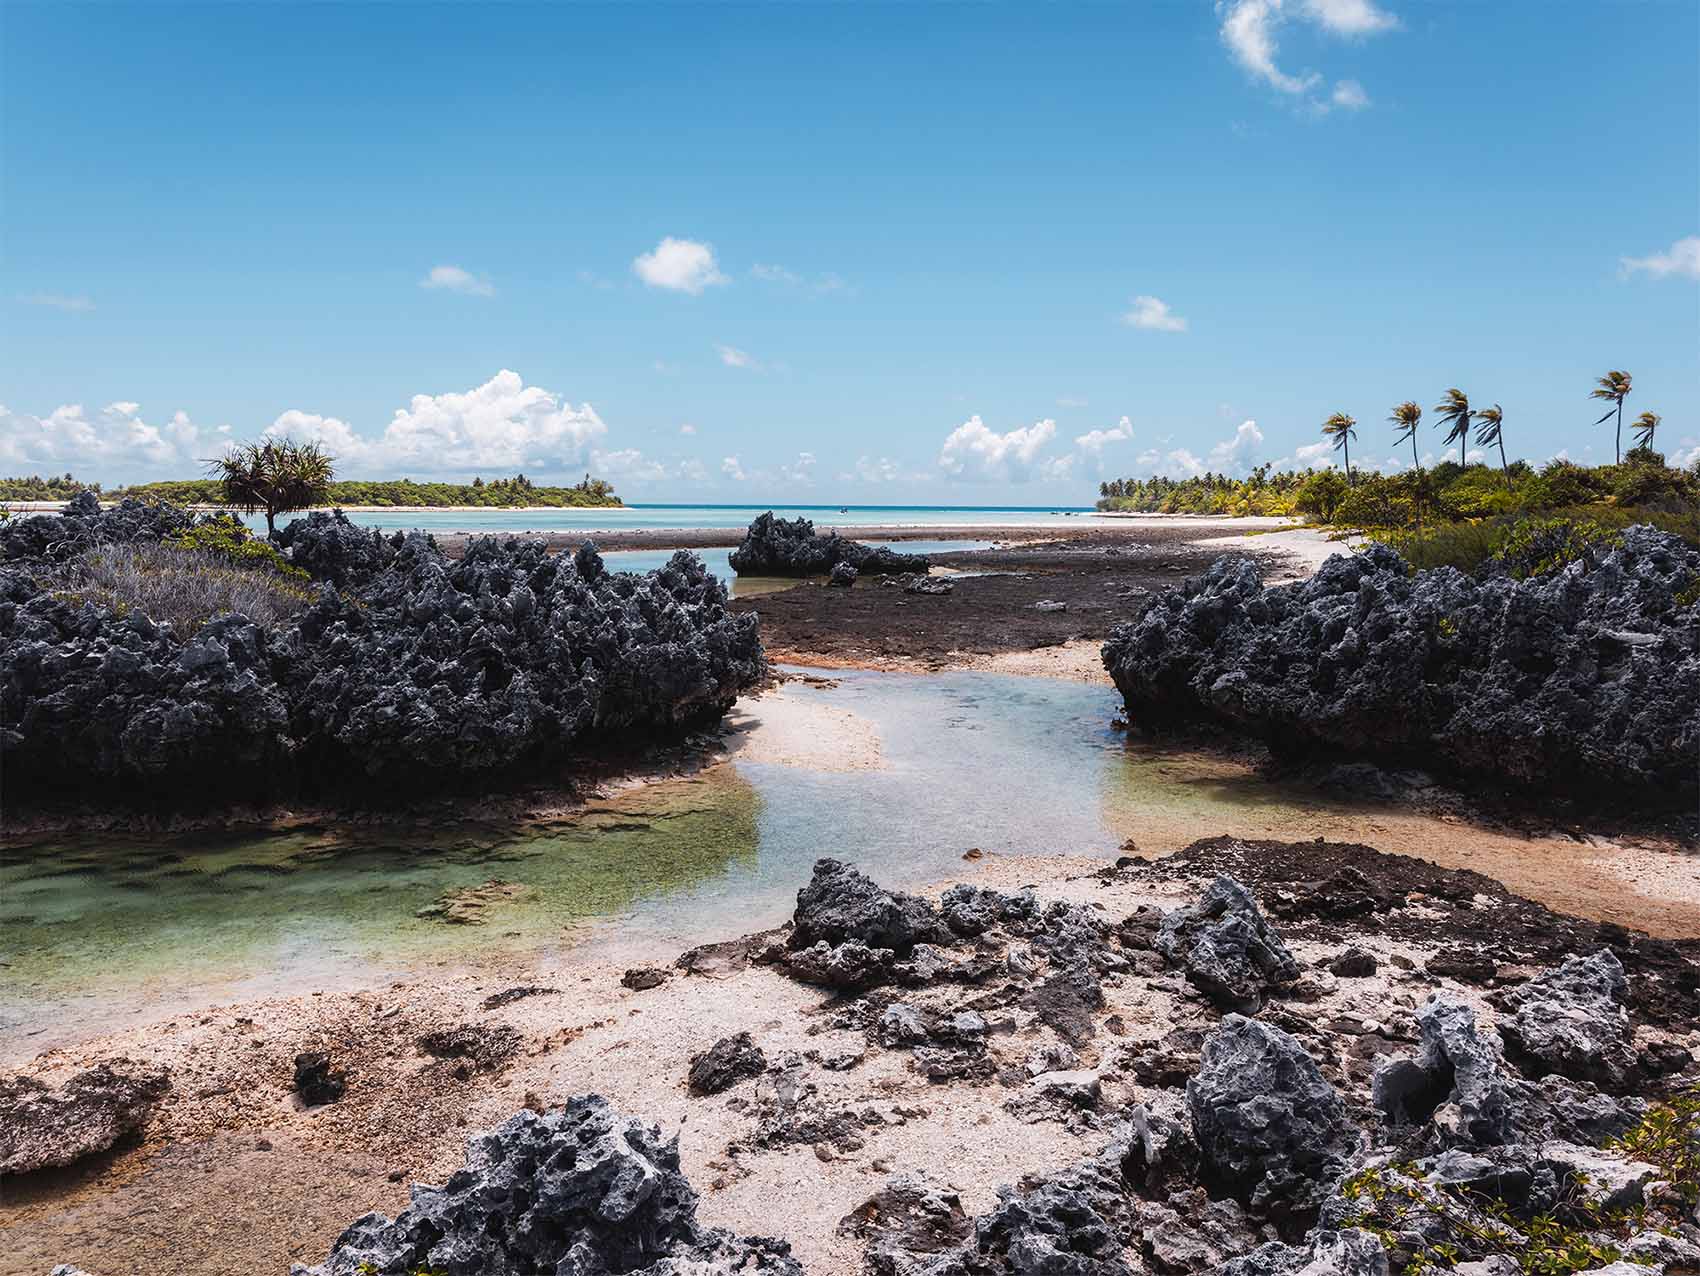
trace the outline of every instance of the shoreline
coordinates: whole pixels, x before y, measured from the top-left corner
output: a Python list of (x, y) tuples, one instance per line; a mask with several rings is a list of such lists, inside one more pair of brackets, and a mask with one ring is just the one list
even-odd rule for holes
[[(345, 1226), (370, 1209), (392, 1214), (407, 1202), (408, 1181), (441, 1182), (462, 1163), (465, 1139), (526, 1106), (540, 1111), (590, 1091), (676, 1135), (705, 1223), (786, 1238), (810, 1273), (845, 1276), (862, 1271), (862, 1241), (836, 1226), (896, 1173), (926, 1173), (949, 1183), (970, 1215), (993, 1207), (1000, 1186), (1071, 1164), (1103, 1145), (1107, 1124), (1047, 1109), (1020, 1061), (1053, 1040), (1047, 1014), (949, 983), (873, 991), (874, 1009), (899, 999), (946, 1012), (967, 997), (1002, 1024), (988, 1044), (1003, 1067), (996, 1075), (930, 1078), (907, 1048), (879, 1042), (834, 991), (799, 982), (759, 955), (779, 932), (745, 933), (729, 918), (721, 940), (682, 953), (669, 943), (582, 950), (563, 961), (500, 960), (443, 971), (427, 966), (366, 988), (303, 991), (186, 1013), (38, 1055), (33, 1070), (52, 1083), (103, 1060), (147, 1061), (174, 1081), (139, 1141), (75, 1167), (12, 1180), (0, 1217), (10, 1239), (0, 1276), (30, 1276), (66, 1260), (97, 1273), (166, 1269), (188, 1276), (319, 1261)], [(1307, 1018), (1330, 1040), (1410, 1050), (1410, 1012), (1429, 989), (1442, 989), (1492, 1016), (1488, 987), (1537, 974), (1551, 958), (1506, 958), (1485, 977), (1440, 963), (1492, 916), (1500, 949), (1550, 953), (1616, 933), (1545, 908), (1480, 879), (1454, 879), (1423, 861), (1335, 843), (1244, 843), (1218, 837), (1153, 863), (1074, 854), (965, 856), (958, 870), (918, 888), (930, 901), (949, 883), (1009, 891), (1035, 887), (1040, 897), (1116, 919), (1192, 904), (1216, 871), (1234, 871), (1274, 910), (1288, 878), (1324, 883), (1345, 862), (1403, 901), (1393, 913), (1357, 918), (1327, 910), (1269, 915), (1307, 974), (1302, 992), (1270, 1008), (1279, 1023)], [(1163, 963), (1140, 960), (1102, 983), (1103, 998), (1073, 1042), (1106, 1119), (1135, 1101), (1162, 1102), (1168, 1082), (1140, 1071), (1214, 1020), (1209, 1004)], [(687, 1093), (689, 1062), (713, 1041), (748, 1031), (765, 1052), (769, 1074), (717, 1096)], [(349, 1078), (346, 1097), (308, 1108), (289, 1088), (294, 1054), (325, 1049)], [(416, 1043), (454, 1025), (469, 1025), (502, 1050), (485, 1059), (435, 1059)], [(1372, 953), (1378, 969), (1367, 978), (1337, 979), (1324, 971), (1346, 942)], [(1669, 951), (1693, 965), (1700, 945), (1617, 938), (1649, 953), (1632, 977), (1655, 998), (1646, 963)], [(1700, 1046), (1692, 1010), (1642, 1029), (1643, 1039)], [(831, 1114), (876, 1112), (852, 1137), (832, 1134)], [(797, 1099), (774, 1101), (773, 1070), (797, 1077)], [(626, 973), (645, 964), (658, 983), (635, 989)]]

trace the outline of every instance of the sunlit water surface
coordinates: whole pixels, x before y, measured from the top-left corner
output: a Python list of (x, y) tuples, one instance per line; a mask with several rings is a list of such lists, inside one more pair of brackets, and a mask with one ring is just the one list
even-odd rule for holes
[[(917, 883), (947, 876), (971, 846), (1004, 853), (1114, 853), (1132, 829), (1273, 801), (1268, 787), (1127, 748), (1110, 726), (1119, 702), (1110, 687), (972, 673), (926, 676), (847, 672), (831, 687), (786, 690), (859, 715), (877, 731), (881, 764), (877, 769), (827, 772), (743, 760), (620, 793), (568, 820), (548, 825), (446, 827), (431, 836), (351, 829), (33, 845), (0, 853), (0, 1035), (39, 1044), (137, 1013), (369, 981), (431, 962), (455, 964), (524, 951), (550, 963), (592, 946), (690, 945), (779, 923), (816, 858), (827, 854), (856, 861), (884, 883)], [(517, 897), (491, 907), (484, 925), (455, 925), (419, 914), (449, 892), (494, 880), (519, 884)]]

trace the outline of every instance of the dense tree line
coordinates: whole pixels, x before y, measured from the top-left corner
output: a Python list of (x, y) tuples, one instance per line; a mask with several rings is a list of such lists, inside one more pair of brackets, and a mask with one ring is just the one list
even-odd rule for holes
[[(490, 480), (475, 478), (471, 484), (420, 483), (409, 480), (341, 480), (328, 483), (324, 504), (351, 507), (355, 506), (576, 507), (616, 506), (622, 503), (609, 482), (586, 475), (582, 482), (569, 486), (540, 485), (521, 473), (513, 477)], [(224, 487), (220, 478), (165, 481), (127, 486), (103, 494), (100, 483), (84, 483), (67, 474), (61, 477), (0, 478), (0, 501), (64, 501), (84, 490), (91, 490), (110, 500), (133, 496), (149, 501), (164, 500), (179, 504), (221, 504)]]

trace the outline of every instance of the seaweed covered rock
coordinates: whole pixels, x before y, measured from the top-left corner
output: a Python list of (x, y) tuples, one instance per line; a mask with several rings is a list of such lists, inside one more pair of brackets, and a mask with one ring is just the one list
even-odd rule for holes
[(42, 584), (47, 555), (79, 538), (153, 537), (177, 528), (189, 516), (127, 503), (116, 510), (78, 512), (46, 540), (34, 533), (6, 543), (35, 555), (0, 566), (0, 746), (11, 792), (43, 798), (98, 782), (158, 805), (359, 791), (362, 797), (435, 790), (505, 771), (541, 773), (595, 742), (678, 731), (722, 714), (766, 669), (755, 616), (730, 614), (724, 586), (687, 552), (647, 575), (606, 572), (593, 548), (551, 555), (538, 540), (478, 538), (456, 562), (420, 533), (384, 540), (329, 514), (297, 521), (284, 530), (292, 556), (322, 577), (315, 601), (285, 621), (266, 627), (238, 614), (220, 615), (187, 637), (137, 611), (100, 607)]
[(927, 572), (930, 565), (926, 556), (899, 553), (886, 547), (875, 548), (837, 536), (836, 532), (818, 536), (811, 520), (800, 518), (793, 520), (778, 519), (770, 511), (758, 516), (750, 525), (742, 542), (730, 555), (730, 564), (738, 575), (789, 577), (828, 575), (842, 562), (864, 576)]
[(66, 1166), (91, 1155), (108, 1150), (120, 1140), (140, 1129), (171, 1085), (164, 1073), (153, 1071), (121, 1071), (104, 1064), (75, 1075), (56, 1089), (25, 1075), (0, 1080), (0, 1175), (22, 1174), (41, 1169)]
[(1336, 555), (1306, 581), (1266, 589), (1252, 560), (1220, 558), (1203, 574), (1152, 598), (1135, 620), (1116, 626), (1102, 656), (1136, 724), (1216, 722), (1278, 742), (1287, 754), (1306, 748), (1442, 764), (1470, 780), (1604, 798), (1625, 796), (1691, 807), (1697, 790), (1692, 758), (1700, 744), (1700, 603), (1694, 602), (1700, 551), (1649, 526), (1635, 526), (1605, 553), (1543, 577), (1475, 579), (1448, 567), (1412, 573), (1395, 551), (1374, 543), (1359, 555)]
[(681, 1172), (676, 1139), (663, 1141), (659, 1129), (616, 1113), (600, 1095), (571, 1098), (562, 1111), (543, 1115), (525, 1110), (469, 1143), (466, 1165), (439, 1187), (415, 1185), (410, 1205), (393, 1220), (373, 1212), (353, 1223), (336, 1242), (327, 1261), (313, 1268), (293, 1267), (296, 1276), (353, 1276), (362, 1272), (571, 1272), (581, 1276), (664, 1275), (688, 1271), (699, 1275), (802, 1276), (784, 1241), (740, 1237), (696, 1222), (697, 1195)]
[(1627, 985), (1622, 963), (1609, 948), (1584, 957), (1574, 957), (1511, 991), (1506, 998), (1514, 1013), (1501, 1027), (1509, 1052), (1528, 1074), (1538, 1077), (1554, 1073), (1580, 1081), (1589, 1081), (1610, 1093), (1624, 1093), (1636, 1080), (1636, 1056), (1629, 1042), (1629, 1020), (1625, 1005)]
[(399, 531), (386, 538), (376, 528), (362, 528), (349, 521), (340, 509), (331, 512), (315, 511), (286, 523), (276, 534), (276, 543), (286, 551), (293, 565), (306, 571), (316, 579), (327, 581), (341, 589), (353, 588), (367, 584), (391, 563), (405, 538)]
[(1299, 967), (1275, 930), (1262, 915), (1251, 892), (1231, 876), (1217, 875), (1197, 905), (1175, 910), (1164, 917), (1155, 942), (1158, 953), (1184, 970), (1189, 980), (1223, 1008), (1251, 1013), (1261, 1008), (1270, 988), (1297, 980)]
[(1194, 1134), (1209, 1170), (1226, 1189), (1258, 1211), (1276, 1215), (1314, 1209), (1322, 1199), (1327, 1181), (1340, 1172), (1358, 1147), (1359, 1137), (1342, 1101), (1309, 1054), (1290, 1034), (1257, 1020), (1230, 1013), (1204, 1043), (1199, 1073), (1185, 1087)]

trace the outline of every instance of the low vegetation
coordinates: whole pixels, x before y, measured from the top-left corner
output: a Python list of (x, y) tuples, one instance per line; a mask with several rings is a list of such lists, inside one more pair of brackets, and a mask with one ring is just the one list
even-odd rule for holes
[(0, 477), (0, 502), (47, 502), (66, 501), (86, 490), (100, 494), (100, 483), (86, 483), (67, 473), (62, 476), (36, 476)]
[(136, 612), (156, 622), (170, 623), (179, 638), (187, 638), (220, 615), (239, 614), (263, 625), (274, 625), (303, 610), (314, 599), (305, 574), (284, 565), (281, 570), (216, 549), (185, 548), (178, 542), (97, 545), (57, 569), (51, 592), (71, 603), (89, 602), (124, 617)]
[[(531, 507), (615, 507), (622, 503), (607, 481), (586, 475), (580, 483), (569, 486), (540, 485), (521, 474), (487, 481), (480, 477), (469, 484), (421, 483), (407, 479), (389, 480), (334, 480), (328, 485), (322, 505), (346, 507), (447, 507), (456, 506), (502, 508)], [(217, 478), (158, 482), (125, 487), (108, 494), (109, 500), (131, 496), (150, 501), (164, 500), (174, 504), (213, 505), (221, 504), (221, 486)]]

